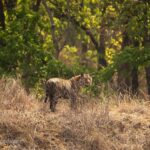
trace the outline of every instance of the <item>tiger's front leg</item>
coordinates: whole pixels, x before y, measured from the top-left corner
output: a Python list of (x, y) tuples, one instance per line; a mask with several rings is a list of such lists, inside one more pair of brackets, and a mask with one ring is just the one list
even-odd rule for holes
[(44, 100), (44, 103), (46, 103), (48, 98), (47, 94)]
[(51, 97), (50, 102), (50, 108), (52, 112), (55, 112), (56, 110), (56, 105), (58, 101), (58, 97)]
[(77, 95), (74, 93), (72, 93), (70, 97), (71, 99), (71, 108), (76, 109), (77, 107)]
[(45, 97), (44, 102), (45, 104), (47, 102), (48, 98), (50, 98), (48, 87), (46, 87)]
[(55, 112), (56, 110), (56, 102), (54, 101), (50, 101), (50, 108), (52, 112)]

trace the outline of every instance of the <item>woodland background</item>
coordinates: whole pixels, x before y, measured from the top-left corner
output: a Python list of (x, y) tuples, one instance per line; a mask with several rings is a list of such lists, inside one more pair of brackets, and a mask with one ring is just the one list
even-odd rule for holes
[(0, 76), (3, 77), (11, 76), (20, 78), (28, 92), (32, 90), (40, 92), (42, 88), (41, 81), (53, 77), (71, 78), (69, 77), (82, 73), (88, 73), (92, 74), (94, 81), (93, 86), (88, 90), (97, 95), (100, 93), (102, 84), (105, 83), (105, 89), (109, 88), (107, 82), (111, 88), (120, 92), (129, 92), (135, 95), (139, 93), (139, 88), (150, 95), (150, 13), (150, 0), (31, 0), (0, 0)]

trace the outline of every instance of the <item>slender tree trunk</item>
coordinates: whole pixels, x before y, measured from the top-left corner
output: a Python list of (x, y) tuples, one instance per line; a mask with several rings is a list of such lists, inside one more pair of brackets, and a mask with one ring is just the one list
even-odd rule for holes
[(105, 31), (106, 27), (106, 19), (104, 15), (105, 15), (107, 7), (107, 4), (106, 7), (105, 5), (101, 11), (102, 11), (102, 18), (100, 26), (100, 37), (98, 46), (97, 50), (98, 54), (98, 69), (102, 69), (100, 68), (105, 67), (107, 66), (107, 62), (105, 58), (106, 54), (105, 53), (105, 39), (106, 29)]
[(138, 89), (139, 85), (138, 80), (138, 68), (136, 67), (135, 66), (132, 70), (131, 77), (132, 75), (132, 87), (131, 91), (132, 89), (132, 94), (138, 94)]
[(52, 38), (55, 50), (55, 58), (58, 59), (60, 51), (57, 38), (56, 39), (55, 30), (55, 26), (54, 22), (53, 17), (54, 16), (52, 11), (47, 5), (45, 0), (42, 1), (45, 8), (47, 12), (50, 19), (51, 30)]
[[(118, 69), (118, 86), (119, 92), (124, 93), (128, 91), (129, 92), (131, 88), (131, 79), (130, 81), (131, 77), (131, 66), (127, 63), (123, 63), (125, 64), (120, 64), (119, 68)], [(129, 38), (126, 32), (123, 33), (122, 49), (122, 50), (127, 46), (129, 45)]]
[[(135, 94), (137, 95), (138, 93), (139, 82), (138, 81), (138, 66), (133, 66), (131, 72), (131, 90), (132, 94), (136, 95)], [(138, 48), (139, 46), (139, 41), (137, 40), (135, 40), (134, 43), (133, 42), (135, 48)]]
[[(150, 45), (150, 36), (148, 26), (148, 17), (149, 13), (148, 15), (148, 10), (150, 6), (150, 1), (148, 0), (143, 0), (145, 4), (145, 8), (144, 13), (145, 14), (144, 21), (144, 30), (145, 34), (143, 44), (144, 47), (149, 47)], [(148, 66), (146, 66), (145, 69), (146, 77), (147, 87), (148, 95), (150, 95), (150, 65)], [(147, 50), (149, 50), (148, 48)]]
[(37, 0), (35, 5), (34, 3), (33, 5), (33, 9), (36, 13), (39, 9), (40, 5), (42, 1), (43, 0)]
[(1, 26), (4, 31), (5, 29), (5, 19), (4, 10), (4, 6), (2, 0), (0, 0), (0, 26)]
[(97, 50), (98, 54), (98, 68), (99, 70), (102, 69), (102, 68), (107, 66), (107, 62), (105, 58), (105, 49), (104, 48), (100, 46)]
[[(5, 21), (4, 8), (3, 2), (4, 1), (0, 0), (0, 30), (5, 30)], [(5, 42), (2, 36), (0, 39), (0, 47), (5, 45)]]
[(146, 75), (147, 87), (148, 95), (150, 95), (150, 66), (145, 68)]
[(107, 62), (105, 58), (105, 26), (104, 28), (105, 23), (103, 19), (102, 24), (100, 30), (100, 39), (99, 46), (97, 50), (98, 54), (98, 69), (102, 69), (100, 68), (105, 67), (107, 66)]
[(83, 41), (82, 42), (81, 56), (81, 65), (87, 66), (88, 64), (87, 65), (87, 60), (85, 56), (85, 52), (86, 53), (88, 49), (88, 45), (87, 42)]

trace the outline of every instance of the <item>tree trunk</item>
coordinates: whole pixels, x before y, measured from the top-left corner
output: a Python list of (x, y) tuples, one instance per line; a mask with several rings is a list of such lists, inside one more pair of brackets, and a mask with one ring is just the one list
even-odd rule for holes
[(55, 26), (53, 18), (53, 14), (52, 10), (48, 7), (45, 0), (42, 1), (45, 8), (47, 12), (50, 19), (50, 23), (51, 29), (52, 38), (55, 50), (55, 58), (58, 59), (60, 51), (57, 38), (56, 37), (55, 30)]
[[(149, 25), (148, 20), (148, 9), (150, 6), (150, 1), (148, 0), (143, 0), (145, 4), (145, 8), (144, 13), (145, 14), (144, 21), (144, 30), (145, 34), (143, 42), (143, 46), (145, 47), (149, 47), (150, 45), (150, 38), (148, 26)], [(145, 67), (146, 76), (147, 86), (148, 95), (150, 95), (150, 66), (146, 66), (148, 67)], [(148, 48), (147, 50), (149, 50)]]
[(97, 51), (98, 51), (98, 69), (100, 70), (102, 68), (107, 66), (107, 62), (105, 58), (105, 48), (100, 46)]
[[(138, 66), (133, 66), (131, 73), (131, 90), (132, 94), (136, 95), (135, 94), (137, 95), (138, 93), (139, 82), (138, 81)], [(134, 40), (134, 44), (133, 42), (135, 48), (138, 48), (139, 46), (139, 41), (138, 40)]]
[(123, 63), (125, 64), (121, 64), (118, 69), (118, 81), (117, 79), (118, 83), (118, 88), (119, 92), (121, 92), (123, 94), (130, 91), (131, 87), (131, 79), (130, 81), (131, 77), (131, 66), (127, 63)]
[(42, 0), (37, 0), (35, 5), (34, 3), (33, 5), (33, 9), (36, 13), (38, 11)]
[(5, 21), (4, 8), (2, 0), (0, 0), (0, 26), (1, 26), (4, 31), (5, 29)]
[[(123, 63), (125, 64), (120, 64), (119, 68), (118, 69), (118, 86), (119, 92), (124, 93), (128, 91), (129, 92), (131, 88), (131, 66), (127, 63)], [(129, 38), (126, 32), (123, 33), (122, 49), (122, 50), (127, 46), (129, 45)]]
[(131, 91), (132, 89), (132, 94), (138, 94), (138, 89), (139, 85), (138, 80), (138, 68), (136, 67), (135, 66), (132, 70), (131, 77), (132, 75), (132, 87)]
[(104, 26), (105, 24), (103, 19), (100, 30), (100, 39), (99, 46), (97, 50), (98, 54), (98, 69), (102, 69), (100, 68), (105, 67), (107, 66), (107, 63), (105, 57), (105, 27)]
[(86, 53), (88, 49), (88, 46), (87, 41), (86, 43), (83, 39), (82, 43), (81, 56), (81, 60), (80, 61), (81, 65), (86, 66), (88, 65), (87, 62), (88, 61), (85, 56), (85, 52)]
[(146, 76), (147, 85), (148, 95), (150, 95), (150, 66), (145, 68)]

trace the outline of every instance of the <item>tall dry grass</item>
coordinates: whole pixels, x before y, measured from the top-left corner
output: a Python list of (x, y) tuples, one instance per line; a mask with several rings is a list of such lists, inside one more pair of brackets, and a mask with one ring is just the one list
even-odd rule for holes
[(62, 150), (150, 150), (150, 103), (138, 98), (134, 98), (128, 95), (120, 96), (114, 94), (110, 96), (101, 95), (101, 99), (96, 99), (91, 97), (85, 98), (83, 102), (81, 100), (76, 111), (71, 110), (68, 102), (62, 101), (58, 104), (56, 114), (49, 111), (49, 104), (43, 104), (43, 102), (39, 102), (33, 95), (27, 95), (19, 80), (9, 79), (1, 79), (0, 82), (0, 149), (29, 149)]

